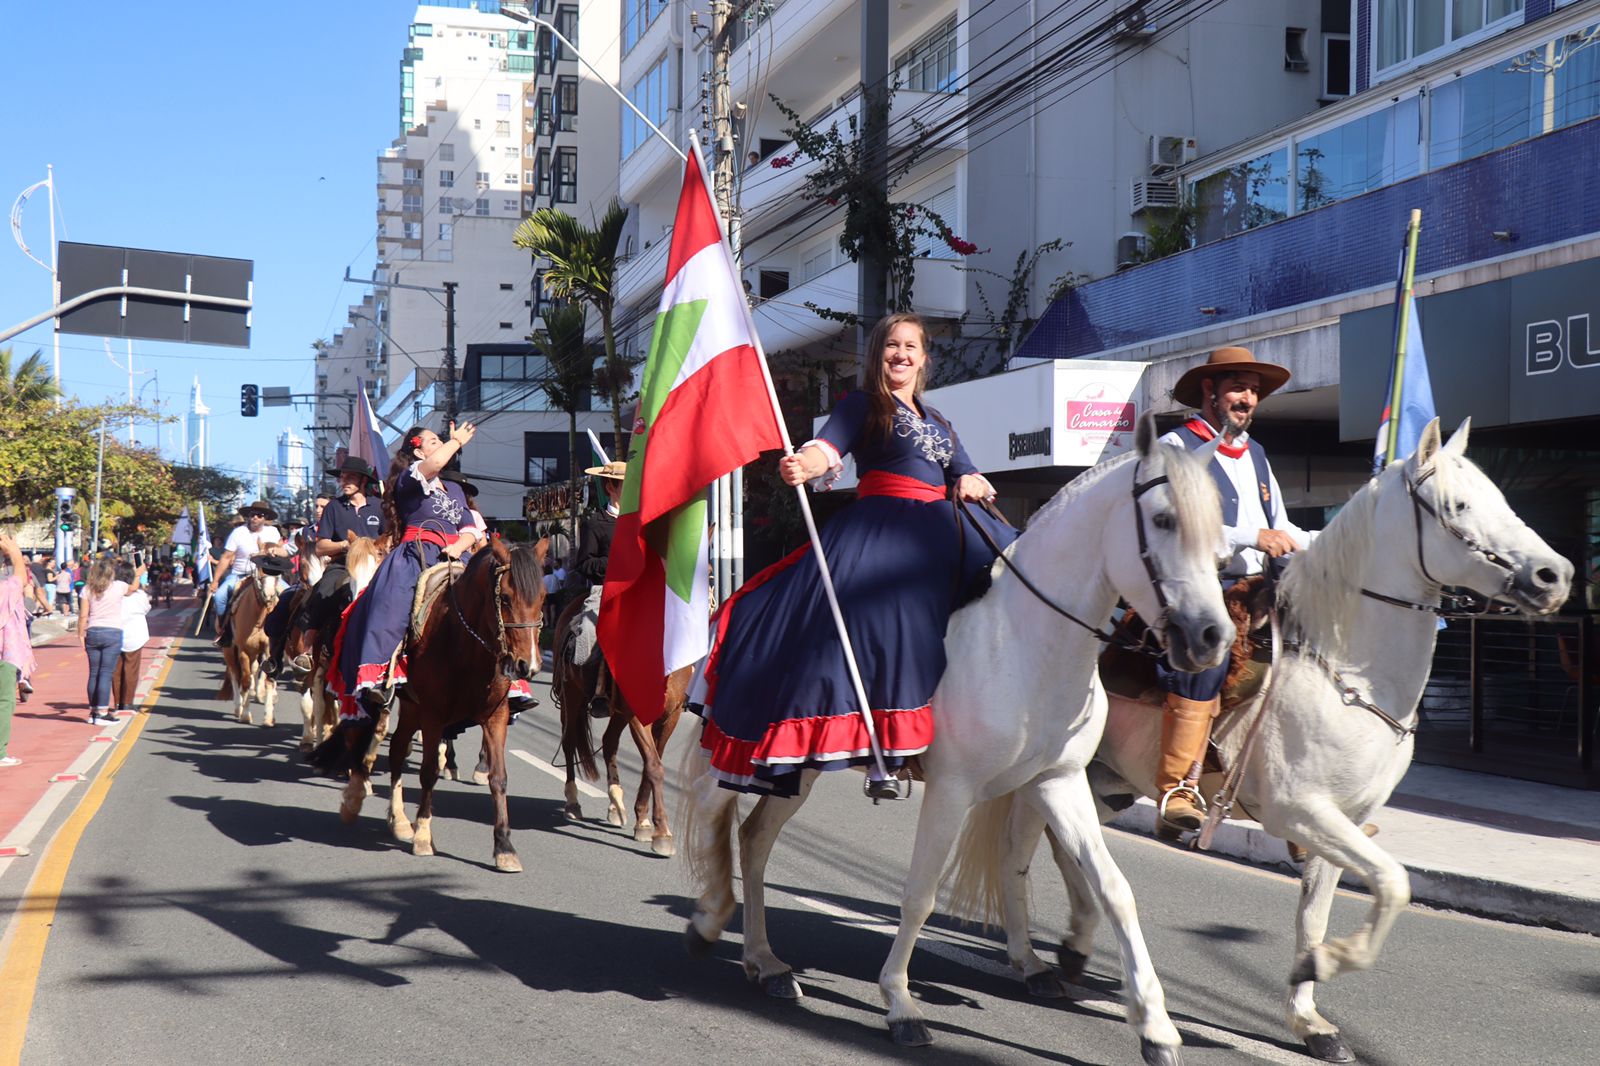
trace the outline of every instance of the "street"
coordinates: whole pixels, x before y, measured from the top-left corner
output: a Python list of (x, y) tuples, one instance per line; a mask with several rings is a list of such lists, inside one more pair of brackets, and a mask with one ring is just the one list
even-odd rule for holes
[[(436, 799), (436, 858), (417, 858), (389, 839), (382, 821), (387, 786), (381, 783), (354, 828), (339, 824), (335, 782), (307, 777), (295, 750), (299, 716), (284, 698), (276, 729), (232, 723), (214, 696), (219, 669), (214, 650), (192, 639), (182, 644), (145, 725), (73, 854), (43, 959), (21, 1061), (32, 1066), (90, 1062), (207, 1063), (483, 1061), (695, 1063), (732, 1060), (1137, 1063), (1135, 1037), (1117, 1015), (1118, 960), (1104, 931), (1078, 1001), (1030, 1002), (991, 939), (937, 918), (911, 969), (937, 1038), (934, 1049), (901, 1052), (888, 1041), (875, 979), (888, 948), (918, 804), (867, 806), (854, 775), (828, 777), (779, 843), (770, 868), (774, 948), (800, 971), (807, 998), (797, 1004), (766, 1000), (745, 982), (737, 957), (738, 921), (710, 960), (690, 960), (680, 937), (692, 901), (682, 868), (602, 822), (604, 801), (586, 795), (583, 823), (563, 820), (560, 779), (534, 766), (556, 750), (549, 700), (511, 729), (511, 821), (527, 873), (502, 875), (491, 867), (487, 788), (442, 781)], [(1591, 1062), (1600, 974), (1594, 939), (1413, 908), (1399, 922), (1377, 969), (1321, 987), (1319, 1002), (1366, 1064)], [(1296, 888), (1289, 878), (1112, 832), (1111, 847), (1137, 892), (1142, 920), (1189, 1063), (1307, 1062), (1280, 1022)], [(1039, 950), (1049, 951), (1063, 925), (1064, 894), (1053, 875), (1034, 882)], [(30, 867), (14, 866), (0, 883), (7, 914), (16, 906)], [(1333, 931), (1358, 923), (1365, 903), (1347, 893), (1335, 905)], [(687, 725), (667, 756), (674, 770), (693, 731)], [(634, 788), (638, 761), (628, 751), (625, 788)]]

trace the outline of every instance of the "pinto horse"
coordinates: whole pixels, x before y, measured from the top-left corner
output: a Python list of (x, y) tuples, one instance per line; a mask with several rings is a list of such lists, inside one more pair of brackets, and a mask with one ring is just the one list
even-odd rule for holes
[[(299, 745), (302, 752), (308, 753), (328, 738), (337, 722), (337, 703), (327, 688), (327, 673), (331, 661), (333, 641), (339, 626), (331, 624), (318, 634), (317, 646), (311, 649), (312, 667), (303, 684), (300, 700), (303, 728)], [(382, 554), (375, 540), (365, 537), (353, 537), (343, 560), (350, 579), (338, 594), (338, 602), (345, 607), (363, 591), (376, 573)], [(296, 628), (289, 634), (289, 645), (293, 647), (299, 645), (299, 632)], [(308, 575), (308, 584), (315, 583)]]
[[(511, 550), (496, 536), (460, 571), (450, 576), (447, 586), (434, 597), (420, 628), (407, 639), (407, 679), (398, 699), (398, 719), (391, 736), (389, 758), (391, 778), (389, 825), (396, 839), (412, 844), (413, 855), (432, 855), (432, 795), (441, 768), (435, 754), (447, 727), (464, 721), (483, 728), (490, 759), (488, 782), (494, 805), (493, 849), (497, 869), (519, 873), (523, 867), (511, 843), (506, 792), (506, 737), (509, 718), (507, 699), (512, 679), (532, 679), (541, 662), (538, 640), (545, 591), (542, 578), (548, 540)], [(420, 730), (424, 755), (420, 762), (421, 795), (415, 826), (405, 816), (401, 780), (413, 738)], [(368, 767), (357, 762), (345, 791), (340, 817), (354, 822), (367, 791)], [(365, 720), (351, 743), (364, 750), (377, 725)]]
[(611, 712), (600, 745), (607, 769), (608, 823), (621, 828), (627, 823), (617, 758), (622, 730), (631, 733), (645, 767), (634, 803), (634, 840), (651, 843), (654, 854), (671, 857), (677, 850), (667, 816), (663, 754), (685, 705), (693, 666), (681, 668), (667, 677), (665, 712), (651, 726), (642, 725), (612, 678), (601, 679), (599, 648), (582, 667), (571, 660), (567, 637), (584, 609), (584, 600), (576, 597), (563, 611), (556, 622), (551, 690), (561, 716), (561, 749), (566, 763), (565, 814), (570, 819), (581, 819), (576, 780), (578, 772), (591, 781), (598, 777), (588, 706), (602, 686)]
[(257, 571), (241, 582), (235, 593), (235, 604), (232, 611), (232, 641), (222, 649), (226, 675), (222, 688), (222, 698), (234, 697), (236, 721), (246, 724), (254, 722), (250, 706), (253, 697), (264, 705), (263, 724), (270, 727), (275, 724), (276, 685), (262, 668), (271, 647), (263, 626), (283, 591), (283, 579)]

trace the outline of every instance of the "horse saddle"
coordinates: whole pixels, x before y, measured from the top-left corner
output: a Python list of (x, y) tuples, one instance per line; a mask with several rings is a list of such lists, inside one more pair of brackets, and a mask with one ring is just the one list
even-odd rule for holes
[[(1259, 693), (1271, 663), (1270, 642), (1255, 638), (1262, 627), (1252, 627), (1257, 619), (1264, 619), (1270, 594), (1261, 575), (1241, 579), (1224, 591), (1224, 601), (1236, 628), (1236, 639), (1230, 653), (1230, 664), (1222, 692), (1222, 708), (1225, 712), (1248, 701)], [(1109, 694), (1155, 707), (1164, 707), (1165, 697), (1157, 679), (1155, 658), (1118, 645), (1108, 645), (1098, 661), (1102, 683)], [(1130, 609), (1116, 627), (1116, 634), (1133, 642), (1140, 641), (1148, 627)]]
[(410, 618), (410, 632), (413, 637), (420, 636), (430, 612), (441, 593), (465, 571), (465, 565), (457, 561), (444, 560), (428, 568), (420, 575), (416, 586)]

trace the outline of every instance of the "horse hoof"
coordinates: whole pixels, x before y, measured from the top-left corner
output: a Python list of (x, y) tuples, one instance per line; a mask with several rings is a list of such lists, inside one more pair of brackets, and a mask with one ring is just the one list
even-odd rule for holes
[(570, 821), (581, 821), (583, 818), (580, 805), (576, 803), (566, 803), (563, 808), (563, 815)]
[(909, 1019), (902, 1021), (890, 1021), (889, 1026), (891, 1037), (896, 1045), (904, 1047), (922, 1047), (931, 1045), (934, 1041), (930, 1030), (924, 1019)]
[(1182, 1066), (1182, 1059), (1180, 1047), (1175, 1045), (1158, 1044), (1150, 1040), (1141, 1038), (1141, 1053), (1143, 1061), (1149, 1066)]
[(1045, 970), (1025, 977), (1025, 987), (1029, 996), (1042, 999), (1059, 999), (1067, 996), (1067, 990), (1059, 977), (1052, 970)]
[(454, 781), (458, 780), (456, 771), (450, 768), (446, 768), (440, 772), (440, 779)]
[(489, 780), (489, 776), (487, 772), (475, 770), (472, 774), (472, 782), (480, 786), (487, 785)]
[(654, 832), (652, 825), (642, 823), (635, 826), (633, 833), (633, 839), (637, 842), (648, 842), (652, 840)]
[(792, 971), (786, 971), (759, 980), (763, 993), (770, 998), (785, 1000), (798, 1000), (803, 998), (803, 992)]
[(523, 866), (518, 856), (513, 853), (502, 853), (495, 856), (496, 869), (502, 872), (515, 873), (523, 873)]
[(1317, 981), (1315, 954), (1308, 951), (1299, 958), (1291, 971), (1289, 982), (1291, 986), (1307, 982), (1313, 982)]
[(1338, 1032), (1328, 1034), (1310, 1034), (1303, 1038), (1307, 1053), (1312, 1057), (1321, 1061), (1336, 1063), (1350, 1063), (1356, 1061), (1356, 1057)]
[(395, 840), (404, 843), (411, 843), (414, 839), (414, 828), (409, 822), (399, 823), (391, 819), (389, 825), (390, 830)]
[(621, 827), (625, 824), (622, 813), (613, 807), (607, 810), (606, 818), (607, 824), (616, 827)]
[(415, 856), (433, 856), (435, 853), (433, 846), (429, 841), (418, 840), (414, 838), (412, 842), (412, 854)]
[(1078, 986), (1082, 985), (1088, 962), (1088, 955), (1071, 949), (1063, 944), (1058, 953), (1058, 964), (1063, 980), (1068, 984)]
[(675, 840), (669, 836), (651, 839), (651, 847), (654, 854), (664, 857), (672, 857), (676, 854)]
[(340, 820), (343, 824), (350, 825), (355, 823), (359, 816), (359, 808), (345, 806), (341, 806), (339, 813)]
[(700, 934), (691, 920), (686, 927), (684, 938), (685, 949), (692, 958), (701, 959), (708, 957), (714, 949), (715, 942), (706, 938)]
[(364, 793), (367, 797), (373, 795), (373, 787), (369, 778), (364, 784)]

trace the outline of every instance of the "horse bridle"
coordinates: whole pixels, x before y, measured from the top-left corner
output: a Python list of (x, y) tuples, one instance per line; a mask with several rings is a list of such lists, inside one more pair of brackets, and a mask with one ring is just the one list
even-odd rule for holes
[[(1413, 506), (1418, 564), (1425, 579), (1432, 585), (1440, 588), (1440, 602), (1436, 604), (1419, 603), (1362, 588), (1360, 592), (1363, 596), (1394, 606), (1420, 612), (1458, 618), (1516, 613), (1519, 609), (1516, 605), (1501, 601), (1499, 597), (1511, 588), (1517, 567), (1514, 563), (1480, 543), (1451, 523), (1431, 504), (1421, 496), (1419, 491), (1422, 484), (1435, 474), (1436, 468), (1430, 468), (1413, 481), (1406, 477), (1404, 483)], [(1506, 579), (1500, 593), (1488, 597), (1471, 591), (1464, 593), (1444, 593), (1442, 582), (1435, 578), (1428, 569), (1425, 558), (1422, 515), (1425, 511), (1439, 526), (1489, 563), (1506, 571)]]
[(496, 564), (493, 597), (495, 613), (497, 651), (469, 622), (462, 611), (455, 593), (455, 582), (453, 573), (447, 587), (447, 597), (456, 616), (463, 628), (499, 662), (511, 656), (506, 631), (514, 629), (534, 629), (534, 649), (538, 648), (538, 632), (543, 626), (542, 620), (527, 622), (507, 622), (504, 618), (501, 600), (505, 576), (510, 568), (509, 564)]
[[(1156, 622), (1144, 630), (1138, 640), (1133, 640), (1117, 632), (1106, 632), (1074, 615), (1041, 590), (997, 543), (981, 523), (973, 519), (973, 525), (989, 548), (1017, 578), (1026, 590), (1054, 612), (1089, 632), (1097, 641), (1126, 650), (1153, 657), (1163, 654), (1161, 648), (1150, 644), (1151, 634), (1164, 633), (1171, 608), (1149, 547), (1144, 525), (1144, 514), (1140, 499), (1147, 491), (1170, 481), (1165, 474), (1144, 482), (1139, 481), (1142, 459), (1135, 464), (1132, 491), (1140, 558), (1150, 580), (1159, 608)], [(957, 504), (963, 511), (967, 510), (966, 502), (957, 499)]]

